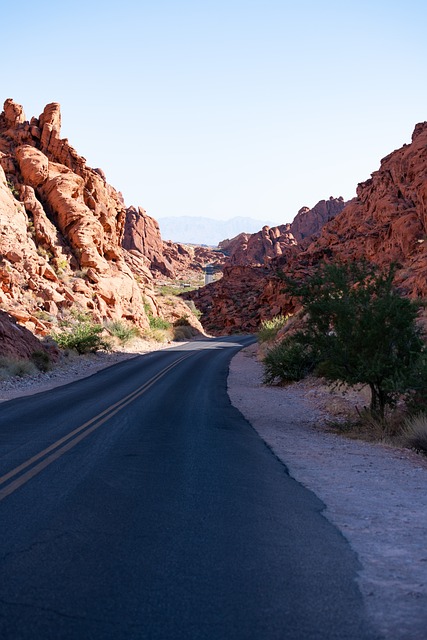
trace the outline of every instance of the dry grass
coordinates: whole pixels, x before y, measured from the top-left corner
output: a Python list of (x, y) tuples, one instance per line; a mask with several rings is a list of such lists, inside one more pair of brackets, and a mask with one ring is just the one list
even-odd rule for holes
[(406, 420), (403, 428), (402, 435), (405, 445), (415, 450), (418, 452), (427, 455), (427, 414), (421, 413)]
[(2, 356), (0, 358), (0, 379), (6, 379), (15, 376), (22, 377), (26, 375), (33, 375), (39, 372), (34, 362), (28, 360)]

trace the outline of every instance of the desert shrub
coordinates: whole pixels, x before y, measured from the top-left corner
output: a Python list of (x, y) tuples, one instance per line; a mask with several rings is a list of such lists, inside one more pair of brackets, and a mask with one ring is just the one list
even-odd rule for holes
[(34, 351), (31, 355), (31, 360), (39, 371), (46, 372), (50, 369), (51, 365), (51, 359), (49, 353), (46, 351), (41, 349)]
[(192, 313), (199, 319), (201, 318), (202, 314), (202, 312), (198, 309), (197, 308), (193, 300), (187, 300), (189, 301), (184, 301), (187, 306)]
[(171, 339), (168, 331), (160, 329), (153, 329), (149, 329), (144, 331), (143, 337), (150, 341), (151, 340), (156, 341), (154, 342), (164, 343)]
[(427, 413), (421, 413), (407, 419), (403, 431), (403, 438), (406, 445), (426, 455), (427, 455)]
[(173, 326), (176, 327), (187, 327), (191, 326), (187, 315), (185, 315), (178, 318), (178, 319), (174, 321)]
[(261, 322), (261, 327), (259, 331), (257, 336), (260, 343), (269, 341), (274, 340), (279, 330), (283, 327), (287, 320), (287, 316), (279, 315), (270, 320), (265, 320)]
[(176, 326), (175, 324), (173, 334), (174, 340), (179, 341), (185, 341), (191, 339), (193, 336), (193, 330), (191, 326), (189, 325), (180, 325)]
[(117, 338), (124, 344), (140, 336), (140, 332), (137, 327), (128, 324), (120, 320), (116, 320), (106, 324), (106, 328), (110, 334)]
[(4, 379), (9, 377), (16, 376), (22, 377), (26, 375), (33, 375), (37, 373), (37, 369), (34, 363), (30, 360), (23, 359), (3, 356), (0, 356), (0, 378)]
[(156, 329), (165, 330), (170, 328), (171, 324), (166, 320), (160, 317), (157, 317), (150, 315), (148, 317), (150, 329)]
[(315, 356), (309, 346), (299, 342), (292, 337), (288, 337), (281, 342), (270, 349), (265, 356), (263, 361), (264, 369), (264, 383), (271, 384), (279, 380), (288, 382), (301, 380), (314, 370), (317, 361)]
[(77, 320), (61, 332), (56, 332), (52, 333), (52, 337), (61, 348), (66, 349), (74, 350), (81, 355), (86, 353), (95, 352), (99, 350), (110, 350), (112, 345), (102, 336), (103, 328), (100, 324), (94, 324), (84, 315), (79, 315)]

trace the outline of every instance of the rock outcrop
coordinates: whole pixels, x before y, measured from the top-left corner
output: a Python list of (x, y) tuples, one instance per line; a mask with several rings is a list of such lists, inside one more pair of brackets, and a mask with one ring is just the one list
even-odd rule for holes
[(227, 264), (232, 265), (262, 265), (267, 263), (271, 259), (291, 250), (297, 246), (297, 242), (292, 233), (290, 224), (273, 227), (264, 226), (257, 234), (247, 234), (243, 233), (230, 240), (223, 240), (218, 247), (228, 255)]
[(320, 200), (313, 208), (305, 207), (301, 208), (291, 224), (291, 231), (294, 237), (300, 246), (304, 243), (306, 243), (319, 235), (325, 224), (334, 218), (343, 210), (346, 205), (342, 197), (337, 198), (331, 197), (327, 200)]
[(329, 200), (321, 200), (311, 209), (307, 207), (302, 207), (291, 224), (286, 224), (274, 227), (265, 226), (258, 232), (254, 234), (242, 233), (232, 239), (228, 239), (219, 243), (219, 247), (227, 256), (226, 265), (265, 265), (272, 259), (285, 255), (289, 257), (307, 245), (309, 241), (318, 236), (323, 226), (343, 210), (345, 204), (342, 197), (336, 198), (330, 197)]
[(126, 215), (126, 209), (121, 194), (108, 184), (102, 170), (89, 168), (84, 160), (66, 140), (60, 138), (61, 115), (58, 103), (48, 104), (40, 117), (26, 121), (22, 107), (10, 99), (5, 102), (0, 118), (0, 305), (33, 332), (44, 334), (49, 331), (52, 318), (66, 314), (71, 307), (76, 306), (91, 313), (97, 321), (125, 318), (142, 327), (148, 326), (144, 306), (144, 296), (154, 299), (151, 273), (141, 265), (136, 279), (121, 245)]
[(45, 351), (48, 356), (51, 357), (56, 355), (55, 351), (51, 346), (50, 348), (45, 345), (30, 331), (17, 323), (16, 319), (5, 312), (0, 310), (0, 344), (1, 346), (0, 355), (13, 358), (29, 359), (35, 354)]
[[(305, 226), (304, 216), (308, 215), (307, 210), (300, 211), (298, 227), (292, 233), (302, 238), (303, 250), (292, 253), (288, 252), (268, 261), (264, 268), (247, 266), (225, 268), (223, 279), (200, 290), (186, 294), (203, 313), (202, 321), (207, 330), (217, 333), (240, 331), (254, 331), (263, 319), (274, 317), (279, 313), (286, 314), (295, 310), (295, 302), (283, 293), (283, 284), (277, 276), (277, 270), (303, 278), (321, 261), (365, 259), (384, 268), (393, 262), (398, 264), (396, 283), (402, 294), (414, 298), (427, 298), (427, 121), (416, 126), (410, 143), (395, 151), (382, 160), (379, 170), (373, 173), (370, 179), (358, 185), (357, 196), (340, 211), (333, 207), (334, 217), (323, 225), (319, 236), (303, 246), (310, 232), (310, 225)], [(247, 295), (247, 282), (251, 282), (257, 299), (257, 306), (252, 305)], [(326, 206), (322, 220), (330, 213)], [(247, 300), (247, 307), (241, 304), (242, 299)]]

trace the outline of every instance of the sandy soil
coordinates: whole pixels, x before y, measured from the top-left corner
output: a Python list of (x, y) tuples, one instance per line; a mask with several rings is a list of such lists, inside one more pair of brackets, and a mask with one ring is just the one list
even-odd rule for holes
[[(427, 640), (427, 459), (407, 450), (352, 440), (327, 432), (326, 419), (340, 415), (354, 399), (330, 393), (320, 385), (302, 383), (280, 388), (262, 385), (262, 367), (255, 357), (256, 345), (239, 352), (232, 360), (228, 382), (228, 391), (232, 402), (244, 415), (268, 445), (287, 467), (292, 476), (316, 494), (325, 504), (324, 515), (338, 527), (358, 555), (361, 565), (359, 582), (369, 615), (374, 625), (387, 640)], [(70, 356), (51, 372), (22, 379), (0, 380), (0, 402), (45, 390), (85, 377), (124, 359), (165, 346), (139, 341), (122, 352), (84, 356)]]
[(311, 384), (300, 383), (286, 387), (268, 387), (262, 384), (262, 367), (255, 357), (255, 346), (238, 352), (231, 363), (228, 390), (232, 402), (244, 415), (277, 456), (284, 462), (291, 476), (315, 493), (325, 504), (324, 516), (338, 527), (358, 555), (362, 568), (359, 575), (359, 583), (370, 619), (383, 637), (392, 640), (427, 640), (427, 459), (408, 450), (353, 440), (328, 432), (325, 423), (333, 407), (335, 416), (343, 399)]

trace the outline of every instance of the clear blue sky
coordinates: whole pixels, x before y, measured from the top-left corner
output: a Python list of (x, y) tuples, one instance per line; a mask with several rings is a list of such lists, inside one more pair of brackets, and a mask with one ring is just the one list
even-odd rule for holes
[(150, 0), (36, 2), (25, 0), (2, 7), (2, 42), (1, 103), (10, 96), (23, 105), (27, 118), (39, 115), (47, 102), (60, 102), (62, 110), (62, 133), (91, 166), (104, 168), (108, 181), (123, 194), (127, 205), (141, 205), (155, 218), (173, 215), (199, 215), (225, 219), (238, 215), (272, 220), (278, 223), (290, 222), (302, 205), (313, 206), (318, 200), (332, 196), (354, 197), (356, 186), (379, 167), (380, 159), (410, 139), (415, 123), (427, 120), (427, 3), (423, 0), (318, 1), (310, 0)]

